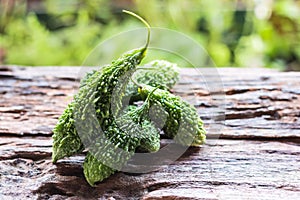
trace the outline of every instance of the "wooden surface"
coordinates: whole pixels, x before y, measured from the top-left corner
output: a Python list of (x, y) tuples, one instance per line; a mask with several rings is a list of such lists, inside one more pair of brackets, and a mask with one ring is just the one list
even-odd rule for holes
[[(116, 199), (254, 199), (299, 199), (300, 191), (300, 73), (284, 73), (263, 69), (218, 68), (218, 71), (223, 81), (226, 98), (224, 102), (226, 110), (225, 115), (226, 121), (212, 121), (216, 106), (210, 95), (211, 94), (200, 80), (200, 75), (191, 69), (182, 71), (180, 81), (174, 89), (174, 93), (178, 94), (195, 105), (204, 121), (209, 132), (207, 144), (197, 148), (190, 148), (175, 162), (152, 172), (144, 174), (117, 173), (94, 188), (90, 187), (85, 181), (82, 171), (82, 162), (85, 155), (80, 155), (60, 161), (55, 165), (51, 163), (52, 139), (52, 130), (59, 116), (78, 88), (78, 73), (81, 68), (73, 67), (20, 68), (16, 67), (0, 67), (0, 199)], [(219, 128), (214, 128), (217, 122)]]

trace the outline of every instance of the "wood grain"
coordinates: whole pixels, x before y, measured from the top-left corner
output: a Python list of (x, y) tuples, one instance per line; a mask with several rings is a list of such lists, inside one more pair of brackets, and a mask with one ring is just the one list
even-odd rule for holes
[[(272, 70), (262, 69), (218, 68), (218, 74), (213, 74), (206, 70), (185, 69), (181, 71), (181, 77), (179, 82), (172, 91), (196, 106), (206, 125), (208, 132), (208, 143), (200, 147), (190, 148), (176, 161), (170, 165), (162, 165), (160, 169), (144, 174), (117, 173), (93, 188), (86, 183), (82, 171), (83, 154), (59, 161), (56, 165), (51, 163), (52, 141), (51, 137), (53, 128), (58, 118), (78, 88), (78, 82), (85, 69), (77, 67), (31, 67), (23, 68), (19, 67), (3, 66), (0, 70), (0, 199), (159, 199), (299, 199), (300, 185), (300, 73), (292, 72), (279, 72)], [(221, 78), (223, 87), (214, 87), (214, 83)], [(163, 139), (162, 143), (168, 143), (167, 139)]]

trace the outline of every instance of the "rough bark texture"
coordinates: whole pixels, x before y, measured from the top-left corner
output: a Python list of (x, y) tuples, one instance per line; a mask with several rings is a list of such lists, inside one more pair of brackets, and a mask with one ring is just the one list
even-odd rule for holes
[[(180, 82), (176, 86), (173, 91), (195, 105), (204, 121), (208, 130), (208, 143), (198, 148), (190, 148), (176, 161), (170, 165), (164, 165), (152, 172), (144, 174), (117, 173), (93, 188), (88, 185), (83, 176), (82, 167), (84, 155), (80, 155), (59, 161), (56, 165), (51, 163), (52, 144), (51, 131), (63, 110), (71, 100), (78, 87), (78, 80), (81, 69), (76, 67), (31, 67), (27, 68), (11, 67), (0, 67), (0, 199), (131, 199), (287, 199), (299, 199), (300, 188), (300, 73), (291, 72), (285, 73), (263, 69), (236, 69), (230, 68), (218, 69), (224, 85), (223, 92), (227, 95), (223, 102), (225, 106), (225, 115), (217, 107), (222, 101), (214, 101), (214, 98), (222, 92), (222, 87), (215, 90), (207, 90), (210, 79), (204, 74), (206, 81), (193, 69), (182, 69)], [(162, 143), (168, 143), (168, 139), (163, 139)], [(222, 120), (224, 116), (226, 121)]]

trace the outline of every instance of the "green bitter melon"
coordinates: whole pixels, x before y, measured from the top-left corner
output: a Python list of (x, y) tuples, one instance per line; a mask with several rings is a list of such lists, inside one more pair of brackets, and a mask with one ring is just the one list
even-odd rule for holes
[(84, 162), (84, 172), (86, 179), (90, 185), (94, 185), (95, 182), (99, 182), (108, 177), (116, 171), (122, 168), (134, 153), (137, 148), (141, 146), (149, 152), (154, 152), (159, 150), (160, 146), (160, 136), (158, 131), (152, 123), (146, 120), (141, 120), (139, 113), (135, 112), (138, 110), (135, 106), (129, 106), (119, 118), (114, 121), (104, 133), (105, 137), (98, 137)]
[(188, 145), (197, 146), (204, 143), (206, 136), (205, 137), (206, 132), (204, 128), (203, 123), (198, 114), (196, 108), (185, 101), (178, 96), (176, 96), (167, 91), (147, 85), (143, 85), (143, 86), (139, 88), (139, 92), (144, 98), (148, 97), (149, 105), (148, 107), (155, 106), (155, 109), (149, 110), (149, 118), (158, 126), (164, 131), (165, 135), (170, 138), (174, 138), (175, 141), (183, 145)]
[[(60, 117), (58, 122), (54, 130), (53, 141), (53, 161), (55, 162), (59, 159), (70, 156), (81, 152), (84, 148), (79, 136), (78, 135), (74, 124), (74, 120), (73, 113), (74, 108), (73, 102), (71, 102)], [(138, 83), (145, 84), (167, 90), (171, 89), (179, 79), (179, 70), (176, 64), (163, 60), (155, 60), (142, 66), (141, 65), (142, 70), (135, 71), (134, 78)], [(143, 100), (141, 96), (138, 92), (138, 86), (131, 81), (129, 81), (125, 91), (125, 98), (131, 98), (132, 102), (133, 101)], [(93, 70), (87, 73), (83, 78), (80, 83), (80, 88), (84, 87), (91, 81), (96, 77), (102, 75), (102, 69), (98, 70)]]

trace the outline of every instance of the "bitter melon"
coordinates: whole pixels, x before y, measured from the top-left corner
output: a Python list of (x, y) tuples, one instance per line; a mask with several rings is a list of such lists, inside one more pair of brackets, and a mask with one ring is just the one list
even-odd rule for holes
[(158, 131), (151, 122), (145, 120), (141, 120), (139, 113), (136, 112), (137, 108), (134, 106), (129, 106), (122, 115), (112, 123), (104, 133), (105, 137), (98, 137), (84, 163), (84, 173), (86, 178), (90, 185), (94, 185), (95, 182), (101, 181), (114, 173), (116, 169), (120, 170), (123, 166), (134, 153), (136, 149), (141, 146), (148, 151), (153, 152), (158, 151), (160, 147), (160, 136)]
[[(137, 66), (145, 56), (150, 38), (150, 27), (143, 19), (136, 15), (126, 11), (126, 12), (135, 16), (143, 22), (148, 27), (148, 33), (146, 45), (139, 49), (133, 50), (124, 54), (118, 59), (112, 62), (112, 64), (87, 75), (85, 79), (82, 81), (81, 86), (77, 95), (75, 95), (74, 100), (65, 111), (54, 130), (53, 140), (53, 152), (52, 159), (54, 163), (59, 159), (80, 152), (83, 148), (82, 143), (87, 144), (91, 143), (87, 140), (92, 140), (95, 135), (87, 132), (78, 136), (78, 129), (89, 124), (82, 121), (86, 114), (90, 115), (84, 110), (88, 107), (94, 106), (93, 107), (101, 127), (104, 131), (110, 125), (115, 115), (117, 116), (122, 106), (122, 96), (124, 96), (124, 90), (131, 76), (134, 72)], [(87, 127), (84, 131), (91, 130), (96, 127)], [(114, 108), (114, 113), (112, 113), (111, 107), (112, 103)], [(113, 92), (119, 95), (112, 95)], [(74, 123), (77, 119), (78, 123)], [(75, 145), (68, 145), (72, 143)], [(81, 144), (79, 139), (79, 137), (81, 140)], [(64, 141), (70, 141), (68, 142), (62, 142)]]
[[(54, 130), (54, 134), (53, 139), (54, 139), (53, 152), (53, 160), (54, 162), (59, 159), (79, 153), (83, 150), (83, 146), (75, 128), (73, 114), (74, 106), (72, 101), (68, 106), (60, 118)], [(144, 69), (136, 71), (133, 78), (139, 83), (146, 84), (166, 90), (170, 90), (175, 84), (179, 78), (179, 71), (177, 65), (164, 60), (155, 60), (140, 67)], [(132, 104), (132, 101), (137, 101), (142, 99), (138, 92), (138, 86), (131, 81), (129, 81), (125, 91), (125, 98), (130, 98)], [(83, 78), (80, 83), (80, 88), (84, 87), (88, 82), (93, 81), (96, 77), (101, 75), (102, 69), (98, 70), (93, 70), (87, 73)]]
[[(148, 24), (140, 17), (132, 13), (124, 11), (135, 16), (145, 23), (148, 29), (147, 43), (144, 47), (126, 53), (110, 65), (86, 74), (81, 82), (78, 94), (74, 95), (74, 100), (70, 103), (63, 113), (54, 129), (53, 142), (53, 163), (66, 156), (71, 156), (84, 150), (88, 150), (86, 158), (84, 162), (84, 174), (89, 184), (92, 185), (108, 177), (116, 171), (121, 169), (131, 157), (137, 149), (148, 152), (154, 152), (159, 150), (160, 146), (160, 137), (159, 130), (163, 130), (166, 136), (173, 138), (177, 142), (183, 145), (190, 145), (197, 146), (201, 144), (205, 141), (205, 131), (202, 120), (199, 117), (195, 108), (180, 98), (172, 94), (168, 91), (175, 84), (178, 79), (178, 72), (176, 64), (170, 63), (166, 61), (154, 61), (142, 67), (143, 69), (136, 72), (138, 66), (145, 55), (148, 47), (150, 36), (150, 29)], [(141, 107), (123, 105), (126, 98), (130, 98), (131, 103), (141, 100), (145, 101)], [(143, 87), (138, 87), (139, 84), (143, 84)], [(135, 73), (134, 77), (131, 76)]]
[(203, 126), (203, 122), (198, 115), (196, 108), (185, 101), (179, 97), (174, 95), (167, 91), (147, 85), (143, 85), (138, 91), (144, 98), (148, 97), (149, 107), (155, 104), (156, 108), (151, 110), (149, 117), (155, 124), (160, 124), (157, 126), (161, 126), (161, 122), (165, 122), (162, 124), (162, 128), (166, 136), (170, 138), (174, 138), (175, 141), (183, 145), (188, 145), (197, 146), (204, 143), (205, 139), (206, 132)]
[[(137, 71), (133, 74), (133, 79), (138, 83), (160, 88), (160, 89), (169, 90), (175, 85), (179, 78), (179, 69), (177, 65), (178, 64), (173, 63), (163, 60), (155, 60), (140, 67), (142, 69)], [(134, 82), (130, 81), (125, 91), (125, 98), (130, 98), (130, 103), (141, 100), (145, 100), (146, 99), (142, 99), (138, 92), (138, 87)]]

